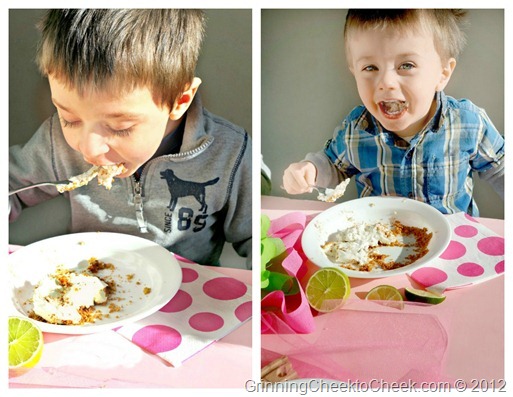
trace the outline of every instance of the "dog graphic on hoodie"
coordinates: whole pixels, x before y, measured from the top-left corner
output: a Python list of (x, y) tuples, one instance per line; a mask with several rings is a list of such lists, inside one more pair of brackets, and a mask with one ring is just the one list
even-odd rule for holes
[(198, 182), (188, 181), (178, 178), (170, 168), (161, 172), (161, 178), (166, 180), (171, 197), (168, 209), (172, 212), (175, 208), (179, 198), (188, 196), (192, 196), (197, 200), (200, 205), (199, 211), (205, 214), (208, 207), (206, 203), (206, 187), (216, 184), (219, 180), (219, 176), (209, 181), (203, 182)]

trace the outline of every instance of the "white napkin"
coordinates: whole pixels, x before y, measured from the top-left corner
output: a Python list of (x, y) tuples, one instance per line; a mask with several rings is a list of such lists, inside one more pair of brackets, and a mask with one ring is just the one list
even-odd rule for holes
[(504, 238), (498, 235), (467, 214), (462, 212), (452, 215), (448, 215), (447, 219), (451, 225), (452, 233), (450, 244), (441, 256), (427, 265), (409, 274), (414, 280), (422, 285), (430, 292), (441, 293), (446, 290), (480, 283), (501, 275), (504, 271)]
[(251, 287), (236, 279), (226, 276), (207, 267), (187, 262), (177, 257), (182, 269), (183, 277), (182, 285), (176, 295), (160, 310), (147, 318), (119, 328), (115, 331), (147, 351), (157, 355), (174, 366), (179, 366), (187, 359), (237, 328), (251, 317)]

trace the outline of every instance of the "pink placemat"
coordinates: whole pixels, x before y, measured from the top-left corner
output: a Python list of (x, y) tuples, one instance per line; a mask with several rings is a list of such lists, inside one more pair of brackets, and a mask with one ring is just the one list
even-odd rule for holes
[(162, 308), (156, 313), (144, 319), (117, 329), (118, 333), (147, 351), (157, 355), (174, 366), (179, 366), (186, 360), (219, 339), (230, 333), (251, 318), (252, 305), (251, 300), (251, 287), (238, 280), (223, 275), (204, 266), (189, 262), (177, 256), (183, 275), (182, 285), (176, 295)]
[(463, 213), (448, 215), (447, 219), (451, 225), (452, 235), (448, 248), (443, 252), (441, 256), (428, 265), (416, 270), (409, 275), (417, 282), (430, 291), (442, 294), (445, 290), (477, 284), (498, 276), (504, 273), (504, 237), (500, 236), (481, 224), (475, 219)]

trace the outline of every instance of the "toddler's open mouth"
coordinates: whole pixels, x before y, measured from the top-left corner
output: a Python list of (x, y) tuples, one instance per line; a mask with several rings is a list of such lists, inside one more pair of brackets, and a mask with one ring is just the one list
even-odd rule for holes
[(378, 104), (382, 113), (387, 117), (392, 118), (396, 118), (400, 116), (407, 110), (408, 106), (408, 102), (399, 100), (392, 100), (388, 101), (382, 101)]

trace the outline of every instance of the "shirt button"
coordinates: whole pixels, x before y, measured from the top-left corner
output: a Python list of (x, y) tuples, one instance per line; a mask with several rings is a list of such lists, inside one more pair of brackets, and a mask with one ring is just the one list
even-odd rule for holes
[(414, 197), (412, 192), (409, 192), (408, 195), (409, 198), (413, 198)]

